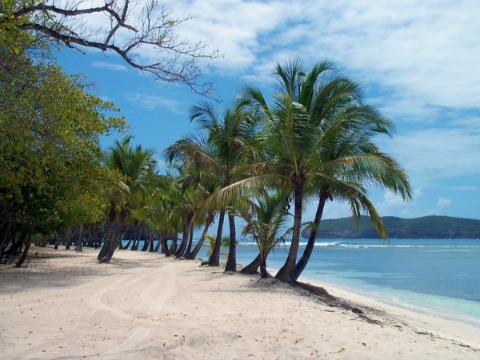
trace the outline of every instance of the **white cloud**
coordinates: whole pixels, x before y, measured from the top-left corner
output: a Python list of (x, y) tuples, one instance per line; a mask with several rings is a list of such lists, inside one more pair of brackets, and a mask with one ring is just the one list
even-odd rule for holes
[(109, 62), (95, 62), (91, 65), (96, 68), (111, 70), (116, 71), (128, 71), (128, 68), (124, 65), (116, 64)]
[(477, 15), (480, 11), (480, 3), (469, 1), (454, 1), (441, 0), (425, 3), (413, 0), (398, 2), (377, 0), (321, 2), (314, 0), (295, 2), (285, 0), (259, 1), (230, 1), (224, 0), (208, 1), (192, 0), (172, 3), (178, 13), (184, 14), (186, 8), (195, 18), (185, 23), (179, 29), (187, 38), (206, 41), (211, 48), (219, 49), (226, 57), (222, 60), (212, 62), (212, 66), (233, 74), (243, 71), (253, 74), (264, 73), (264, 68), (272, 69), (275, 63), (284, 60), (285, 56), (298, 55), (310, 62), (317, 61), (325, 57), (333, 59), (362, 81), (378, 83), (392, 91), (398, 101), (420, 98), (427, 104), (434, 106), (467, 107), (477, 107), (480, 99), (480, 72), (473, 72), (480, 57), (480, 46), (476, 34), (480, 33), (480, 24), (477, 20)]
[(439, 207), (444, 207), (450, 205), (451, 201), (451, 200), (444, 198), (439, 198), (437, 201), (436, 205)]
[(133, 92), (125, 95), (127, 99), (137, 107), (150, 110), (165, 109), (175, 113), (183, 113), (184, 109), (184, 105), (177, 101), (166, 97), (142, 92)]

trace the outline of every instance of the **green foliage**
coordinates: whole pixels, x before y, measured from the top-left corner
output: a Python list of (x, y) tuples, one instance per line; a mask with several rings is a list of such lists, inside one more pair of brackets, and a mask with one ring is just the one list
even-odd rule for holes
[(17, 16), (16, 14), (21, 7), (32, 6), (42, 2), (38, 0), (3, 0), (0, 6), (0, 47), (4, 49), (8, 49), (17, 55), (21, 53), (25, 47), (31, 45), (35, 38), (33, 35), (21, 29), (22, 26), (29, 22), (28, 16), (24, 15)]
[(99, 220), (101, 216), (95, 207), (101, 203), (100, 189), (113, 181), (116, 177), (115, 173), (102, 166), (103, 154), (99, 144), (100, 137), (124, 126), (124, 119), (105, 115), (117, 111), (113, 105), (90, 94), (83, 78), (66, 76), (58, 66), (40, 62), (35, 63), (23, 52), (17, 54), (9, 49), (2, 48), (0, 52), (0, 166), (0, 229), (5, 226), (46, 233), (59, 226)]

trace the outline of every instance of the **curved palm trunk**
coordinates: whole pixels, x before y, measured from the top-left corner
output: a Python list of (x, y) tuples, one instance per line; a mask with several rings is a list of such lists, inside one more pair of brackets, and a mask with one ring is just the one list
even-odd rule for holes
[(209, 266), (219, 266), (220, 249), (221, 245), (221, 240), (223, 231), (223, 227), (225, 212), (225, 210), (221, 210), (219, 216), (219, 222), (218, 226), (216, 239), (215, 242), (213, 250), (212, 248), (212, 253), (206, 263)]
[(303, 188), (303, 183), (299, 186), (294, 186), (294, 200), (295, 204), (294, 215), (294, 220), (291, 244), (288, 256), (285, 263), (275, 276), (275, 278), (285, 282), (292, 283), (295, 281), (293, 276), (295, 268), (296, 260), (299, 247), (300, 235), (302, 216)]
[(177, 250), (177, 247), (178, 235), (176, 232), (172, 237), (172, 242), (167, 254), (166, 255), (166, 256), (170, 256), (174, 254)]
[(307, 245), (300, 259), (296, 265), (293, 276), (293, 280), (296, 281), (299, 277), (305, 268), (310, 258), (313, 251), (315, 242), (319, 227), (323, 214), (325, 204), (328, 197), (328, 193), (326, 191), (322, 191), (321, 193), (314, 220), (314, 226), (310, 233)]
[(154, 249), (153, 252), (160, 252), (161, 250), (162, 241), (161, 240), (161, 234), (158, 234), (159, 237), (158, 240), (157, 244)]
[(122, 241), (127, 228), (126, 221), (126, 219), (128, 211), (128, 204), (126, 204), (122, 210), (120, 214), (120, 223), (121, 225), (119, 235), (117, 236), (114, 235), (112, 239), (109, 243), (106, 253), (104, 257), (100, 259), (100, 262), (104, 263), (108, 263), (111, 259), (116, 249), (119, 245), (121, 241)]
[(227, 262), (226, 264), (225, 271), (236, 271), (236, 236), (235, 221), (235, 217), (234, 215), (229, 213), (228, 215), (229, 223), (230, 238), (229, 247), (229, 252)]
[(241, 270), (240, 272), (244, 274), (256, 274), (260, 266), (260, 252), (255, 259)]
[(194, 232), (193, 225), (191, 225), (189, 231), (189, 239), (188, 244), (186, 250), (184, 254), (184, 257), (186, 257), (186, 255), (190, 253), (192, 249), (193, 239)]
[(191, 252), (184, 257), (187, 259), (195, 259), (202, 247), (209, 228), (211, 224), (212, 222), (213, 224), (213, 215), (208, 217), (203, 231), (201, 237), (192, 252)]
[(132, 241), (132, 239), (129, 239), (127, 243), (124, 247), (120, 248), (126, 250), (130, 248), (130, 245)]
[[(255, 274), (257, 273), (259, 268), (260, 268), (260, 274), (262, 278), (270, 276), (266, 270), (266, 261), (269, 253), (273, 247), (269, 247), (264, 253), (263, 257), (260, 251), (259, 253), (255, 259), (249, 264), (243, 268), (240, 272), (244, 274)], [(263, 271), (264, 271), (262, 276), (262, 265), (263, 267)]]
[(175, 253), (175, 257), (178, 258), (182, 257), (184, 255), (187, 245), (190, 235), (190, 228), (191, 216), (189, 216), (186, 220), (186, 222), (184, 226), (182, 236), (182, 240), (180, 245), (178, 249)]
[(97, 257), (97, 260), (100, 261), (105, 257), (108, 251), (110, 244), (113, 240), (115, 235), (115, 222), (113, 219), (112, 221), (108, 221), (106, 224), (106, 228), (105, 233), (103, 244)]
[(109, 248), (114, 240), (115, 234), (115, 222), (117, 215), (115, 208), (114, 202), (111, 202), (109, 211), (108, 212), (108, 217), (107, 221), (105, 225), (105, 232), (103, 244), (97, 257), (97, 260), (100, 261), (107, 255)]

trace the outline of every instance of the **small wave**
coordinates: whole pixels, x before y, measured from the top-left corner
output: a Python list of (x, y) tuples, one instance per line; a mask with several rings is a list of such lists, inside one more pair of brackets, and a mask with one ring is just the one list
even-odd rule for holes
[(318, 247), (328, 247), (339, 246), (343, 243), (341, 242), (323, 242), (319, 243), (316, 243), (315, 246)]

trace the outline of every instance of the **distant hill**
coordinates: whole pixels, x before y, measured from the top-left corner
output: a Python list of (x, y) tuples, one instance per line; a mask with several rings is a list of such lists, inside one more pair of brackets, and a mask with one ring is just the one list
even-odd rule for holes
[[(388, 216), (382, 218), (387, 233), (390, 238), (458, 238), (480, 239), (480, 220), (450, 217), (444, 216), (427, 216), (418, 218), (408, 219)], [(372, 225), (368, 216), (361, 216), (358, 227), (357, 228), (352, 218), (347, 218), (323, 220), (321, 222), (317, 238), (378, 238), (377, 232)], [(302, 238), (308, 238), (310, 231), (305, 229), (302, 233)]]

